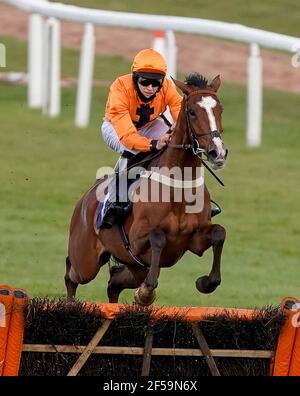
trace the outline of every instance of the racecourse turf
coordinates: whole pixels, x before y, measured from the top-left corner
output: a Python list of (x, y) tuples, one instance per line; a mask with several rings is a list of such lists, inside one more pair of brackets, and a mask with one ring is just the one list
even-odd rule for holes
[[(219, 92), (224, 108), (223, 122), (224, 130), (223, 138), (229, 149), (228, 165), (219, 175), (225, 183), (224, 189), (206, 173), (206, 180), (212, 196), (223, 208), (223, 213), (214, 220), (226, 228), (227, 234), (222, 261), (222, 284), (212, 295), (200, 295), (194, 285), (197, 277), (207, 273), (211, 267), (212, 254), (209, 250), (201, 259), (190, 253), (172, 268), (161, 270), (156, 300), (157, 305), (247, 307), (259, 307), (269, 304), (278, 304), (282, 296), (291, 295), (300, 297), (299, 201), (300, 195), (299, 178), (300, 166), (299, 114), (300, 96), (269, 89), (264, 89), (263, 145), (257, 149), (247, 149), (245, 139), (246, 111), (246, 87), (224, 83)], [(62, 112), (59, 117), (51, 119), (42, 115), (40, 110), (30, 110), (26, 105), (26, 86), (0, 85), (0, 133), (1, 147), (0, 170), (0, 283), (27, 289), (30, 296), (58, 297), (65, 295), (64, 278), (69, 222), (75, 203), (94, 181), (97, 168), (106, 165), (113, 166), (118, 156), (104, 146), (99, 134), (99, 129), (109, 84), (117, 74), (127, 72), (129, 64), (120, 58), (107, 58), (97, 57), (95, 78), (101, 82), (93, 91), (91, 123), (87, 129), (79, 129), (74, 126), (75, 87), (63, 88), (62, 93)], [(105, 301), (108, 273), (106, 265), (93, 282), (78, 288), (78, 298)], [(2, 37), (8, 48), (8, 70), (25, 70), (25, 43)], [(69, 50), (63, 52), (63, 74), (77, 76), (78, 52)], [(129, 290), (121, 294), (121, 302), (132, 302), (134, 292)]]

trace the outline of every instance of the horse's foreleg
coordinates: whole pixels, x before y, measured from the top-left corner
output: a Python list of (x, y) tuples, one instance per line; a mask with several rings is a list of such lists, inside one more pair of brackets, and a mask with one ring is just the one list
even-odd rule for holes
[(166, 244), (166, 236), (162, 230), (152, 230), (149, 234), (149, 239), (151, 247), (152, 252), (150, 269), (144, 281), (141, 285), (137, 290), (135, 294), (135, 299), (138, 304), (143, 305), (149, 305), (153, 303), (156, 297), (155, 290), (158, 284), (158, 279), (160, 270), (160, 266), (159, 268), (161, 254), (163, 249)]
[(117, 303), (119, 298), (119, 294), (125, 289), (133, 289), (138, 287), (145, 278), (146, 274), (144, 269), (129, 270), (127, 266), (123, 264), (118, 265), (120, 266), (115, 266), (111, 268), (110, 273), (110, 278), (108, 283), (107, 292), (108, 297), (110, 303)]
[(70, 278), (71, 263), (69, 258), (67, 255), (66, 260), (66, 271), (64, 279), (65, 279), (65, 283), (67, 290), (67, 297), (69, 300), (75, 298), (76, 292), (78, 285), (78, 283), (74, 283)]
[(214, 248), (213, 249), (213, 261), (212, 268), (210, 274), (198, 278), (196, 282), (196, 286), (199, 291), (203, 293), (211, 293), (218, 287), (221, 282), (221, 275), (220, 271), (221, 259), (222, 250), (226, 235), (225, 229), (221, 225), (216, 224), (209, 226), (206, 230), (199, 231), (193, 238), (190, 245), (189, 250), (196, 254), (200, 256), (210, 247)]
[(221, 257), (224, 241), (225, 241), (226, 233), (225, 229), (221, 226), (217, 224), (213, 224), (210, 231), (207, 236), (210, 243), (213, 249), (213, 263), (211, 271), (208, 276), (203, 276), (198, 278), (196, 282), (196, 286), (199, 291), (203, 293), (211, 293), (220, 285), (221, 281), (220, 264), (221, 266)]

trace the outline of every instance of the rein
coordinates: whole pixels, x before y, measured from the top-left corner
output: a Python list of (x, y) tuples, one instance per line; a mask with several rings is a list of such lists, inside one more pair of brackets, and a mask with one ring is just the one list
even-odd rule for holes
[(205, 167), (212, 175), (224, 188), (225, 186), (225, 185), (222, 181), (213, 171), (204, 161), (203, 159), (202, 162)]

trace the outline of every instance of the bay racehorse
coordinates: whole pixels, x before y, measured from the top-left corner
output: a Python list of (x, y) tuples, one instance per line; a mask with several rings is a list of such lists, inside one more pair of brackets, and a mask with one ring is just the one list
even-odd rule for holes
[[(169, 185), (170, 197), (166, 202), (159, 198), (156, 202), (137, 200), (133, 202), (132, 210), (122, 226), (116, 224), (111, 229), (95, 230), (95, 216), (98, 205), (98, 194), (103, 180), (99, 180), (84, 194), (75, 207), (70, 226), (69, 245), (66, 266), (65, 281), (68, 298), (74, 298), (78, 284), (86, 284), (95, 278), (100, 268), (113, 257), (117, 260), (118, 264), (110, 268), (110, 277), (107, 289), (107, 294), (110, 302), (116, 303), (122, 290), (128, 288), (135, 289), (135, 299), (138, 304), (149, 305), (155, 300), (155, 293), (161, 268), (173, 266), (189, 250), (200, 257), (209, 247), (213, 248), (213, 263), (209, 275), (199, 277), (196, 281), (196, 288), (203, 293), (212, 293), (221, 282), (220, 268), (222, 249), (226, 234), (225, 229), (220, 225), (211, 223), (211, 203), (209, 193), (197, 171), (203, 170), (203, 155), (205, 155), (214, 169), (224, 168), (227, 155), (227, 151), (221, 138), (222, 126), (221, 122), (222, 106), (217, 94), (221, 81), (219, 76), (215, 77), (210, 85), (202, 75), (195, 73), (187, 77), (185, 83), (175, 80), (175, 84), (184, 94), (178, 119), (168, 146), (148, 164), (147, 169), (152, 169), (155, 164), (155, 172), (147, 171), (147, 177), (140, 177), (140, 189), (142, 184), (152, 190), (154, 185)], [(184, 196), (181, 200), (175, 200), (175, 189), (182, 191), (186, 189), (202, 199), (197, 210), (187, 210), (191, 205)], [(174, 168), (182, 170), (189, 169), (192, 175), (190, 180), (178, 180), (161, 174), (162, 169)]]

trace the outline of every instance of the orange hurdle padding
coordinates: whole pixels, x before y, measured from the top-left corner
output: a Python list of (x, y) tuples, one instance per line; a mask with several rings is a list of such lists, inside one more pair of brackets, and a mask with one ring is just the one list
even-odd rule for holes
[[(167, 307), (151, 306), (151, 313), (154, 318), (159, 319), (163, 317), (168, 317), (170, 318), (179, 317), (189, 322), (196, 322), (203, 319), (208, 316), (222, 315), (230, 315), (230, 316), (248, 319), (252, 319), (254, 314), (255, 314), (255, 310), (249, 309), (222, 308), (216, 307)], [(101, 312), (105, 318), (109, 319), (113, 319), (123, 310), (130, 307), (130, 305), (126, 304), (108, 303), (90, 302), (91, 306), (98, 306)], [(136, 307), (134, 304), (132, 307)]]
[[(297, 329), (294, 325), (294, 315), (298, 312), (300, 312), (300, 310), (295, 311), (291, 310), (294, 304), (300, 303), (297, 299), (293, 297), (285, 297), (281, 302), (281, 309), (287, 314), (287, 318), (281, 331), (279, 337), (274, 361), (273, 370), (273, 376), (286, 376), (290, 375), (290, 367), (292, 360)], [(293, 370), (297, 370), (297, 363), (296, 363)]]
[(299, 331), (300, 323), (300, 305), (299, 303), (294, 307), (297, 308), (293, 310), (293, 314), (291, 319), (292, 323), (292, 326), (296, 328), (296, 333), (294, 341), (293, 352), (290, 363), (289, 372), (289, 376), (300, 376), (300, 329)]
[(9, 326), (11, 318), (11, 314), (13, 303), (13, 296), (10, 291), (14, 290), (9, 286), (3, 285), (5, 286), (0, 286), (0, 376), (2, 376), (3, 372), (6, 354), (8, 336), (9, 334)]
[(28, 302), (28, 298), (25, 290), (21, 289), (14, 289), (12, 292), (14, 298), (13, 303), (12, 313), (10, 322), (9, 329), (6, 352), (4, 365), (3, 372), (2, 376), (16, 376), (18, 375), (21, 357), (23, 342), (23, 338), (25, 323), (24, 310)]
[[(288, 376), (300, 376), (300, 333), (299, 328), (297, 328), (296, 333), (293, 350), (293, 352), (290, 363), (289, 372)], [(300, 314), (300, 312), (298, 309), (298, 314)]]

